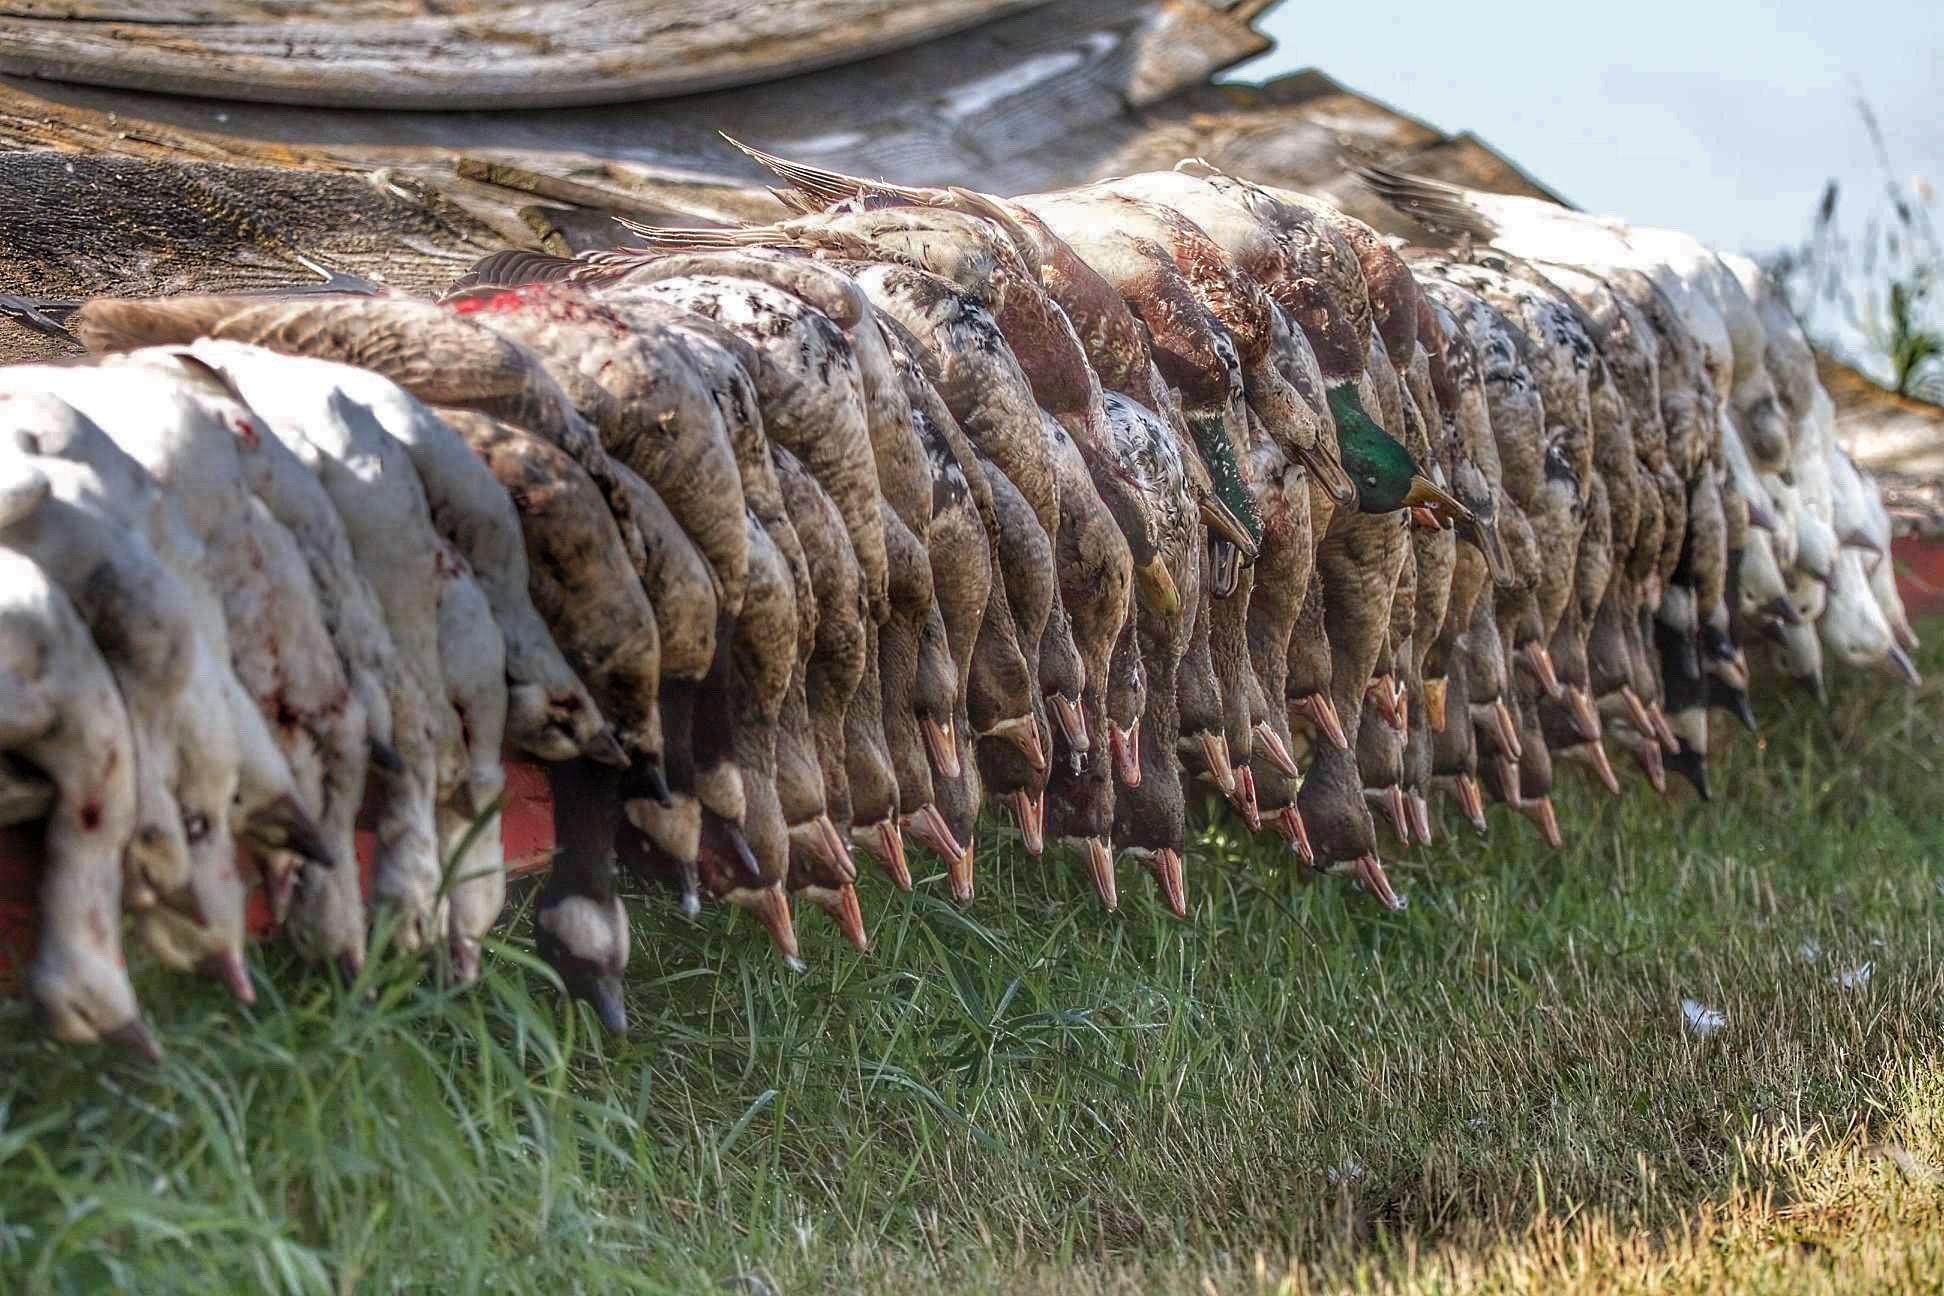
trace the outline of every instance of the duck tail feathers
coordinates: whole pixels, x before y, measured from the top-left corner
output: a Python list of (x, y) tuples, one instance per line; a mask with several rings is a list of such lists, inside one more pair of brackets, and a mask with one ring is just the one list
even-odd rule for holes
[(809, 210), (823, 210), (855, 197), (868, 194), (886, 194), (915, 201), (923, 201), (924, 192), (895, 185), (882, 180), (874, 181), (836, 171), (791, 161), (742, 142), (724, 132), (718, 132), (726, 142), (792, 186), (803, 199), (816, 205)]
[(1455, 235), (1467, 235), (1481, 241), (1490, 241), (1500, 233), (1496, 223), (1474, 202), (1470, 191), (1440, 181), (1395, 170), (1376, 163), (1361, 163), (1352, 168), (1357, 177), (1387, 204), (1429, 228)]

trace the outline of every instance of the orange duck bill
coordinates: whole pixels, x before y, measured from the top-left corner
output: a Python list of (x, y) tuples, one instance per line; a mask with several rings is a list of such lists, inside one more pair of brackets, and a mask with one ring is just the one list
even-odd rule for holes
[(1407, 793), (1414, 833), (1419, 843), (1429, 845), (1433, 840), (1433, 830), (1427, 798), (1417, 793)]
[(1273, 821), (1276, 830), (1290, 850), (1294, 851), (1302, 860), (1305, 865), (1314, 866), (1315, 856), (1303, 818), (1295, 806), (1285, 806), (1278, 812)]
[(1010, 794), (1018, 827), (1021, 834), (1024, 847), (1031, 858), (1038, 858), (1044, 851), (1044, 792), (1029, 794), (1023, 790), (1017, 790)]
[(912, 888), (912, 880), (899, 827), (895, 820), (888, 818), (875, 825), (853, 825), (851, 829), (852, 840), (881, 866), (897, 890), (908, 893)]
[(1170, 911), (1179, 919), (1186, 920), (1189, 915), (1185, 895), (1185, 871), (1182, 856), (1171, 848), (1163, 847), (1148, 854), (1143, 861), (1153, 874)]
[(1598, 714), (1589, 694), (1576, 686), (1569, 686), (1565, 689), (1568, 706), (1577, 734), (1587, 743), (1597, 743), (1603, 734)]
[(1256, 743), (1267, 759), (1286, 776), (1292, 778), (1299, 778), (1299, 770), (1287, 747), (1267, 721), (1257, 721), (1253, 730)]
[(1631, 686), (1623, 685), (1619, 691), (1629, 724), (1638, 732), (1657, 740), (1658, 732), (1653, 723), (1647, 707), (1638, 694)]
[(868, 952), (870, 944), (856, 889), (853, 885), (846, 884), (836, 889), (819, 887), (809, 888), (801, 893), (829, 915), (842, 934), (860, 952)]
[(919, 844), (949, 863), (960, 855), (962, 848), (942, 814), (933, 803), (927, 803), (918, 810), (903, 819), (903, 829)]
[(1381, 861), (1375, 854), (1365, 854), (1350, 861), (1347, 871), (1388, 910), (1395, 912), (1401, 911), (1405, 906), (1401, 898), (1397, 896), (1390, 883)]
[(1142, 776), (1139, 755), (1140, 718), (1136, 717), (1127, 730), (1122, 731), (1109, 720), (1109, 740), (1115, 773), (1123, 787), (1134, 788), (1141, 786)]
[(1448, 678), (1439, 677), (1426, 679), (1423, 686), (1423, 698), (1429, 727), (1434, 734), (1443, 734), (1447, 720), (1446, 709)]
[(1235, 768), (1235, 790), (1229, 799), (1242, 818), (1251, 833), (1260, 832), (1262, 824), (1253, 773), (1249, 766), (1245, 764)]
[(1550, 795), (1521, 802), (1517, 807), (1537, 824), (1549, 846), (1556, 850), (1563, 847), (1563, 839), (1555, 810)]
[(1366, 693), (1382, 718), (1396, 731), (1405, 732), (1408, 725), (1408, 714), (1404, 691), (1400, 683), (1392, 675), (1384, 674), (1373, 677), (1367, 685)]
[(1077, 702), (1056, 691), (1047, 693), (1046, 698), (1061, 737), (1065, 740), (1069, 753), (1070, 764), (1076, 774), (1084, 772), (1087, 765), (1087, 757), (1091, 751), (1090, 738), (1085, 719)]
[(1494, 703), (1494, 717), (1502, 754), (1515, 761), (1523, 757), (1523, 747), (1517, 731), (1516, 723), (1510, 708), (1502, 698)]
[(1347, 736), (1332, 700), (1321, 692), (1308, 694), (1287, 704), (1293, 722), (1298, 716), (1339, 749), (1348, 749)]
[(1085, 861), (1089, 876), (1104, 909), (1112, 913), (1118, 909), (1118, 891), (1113, 859), (1107, 843), (1099, 837), (1091, 837), (1075, 844)]
[(1543, 644), (1535, 640), (1526, 644), (1520, 651), (1520, 658), (1528, 668), (1532, 670), (1546, 695), (1556, 697), (1560, 694), (1561, 687), (1550, 652)]
[(787, 967), (796, 972), (805, 971), (805, 965), (801, 958), (788, 901), (779, 882), (759, 888), (739, 888), (730, 894), (731, 901), (748, 910), (762, 922)]
[(1047, 768), (1047, 753), (1036, 720), (1029, 714), (1008, 719), (994, 726), (986, 736), (1000, 738), (1015, 744), (1036, 772)]
[(935, 771), (944, 778), (955, 779), (961, 776), (962, 770), (952, 722), (949, 718), (942, 722), (929, 715), (920, 716), (921, 727), (928, 755)]
[(1462, 773), (1456, 777), (1456, 795), (1462, 812), (1475, 829), (1482, 835), (1488, 833), (1489, 825), (1485, 814), (1483, 794), (1477, 782), (1471, 775)]
[(1199, 742), (1208, 773), (1226, 797), (1233, 798), (1236, 794), (1235, 770), (1231, 762), (1228, 744), (1224, 735), (1211, 731), (1200, 734)]

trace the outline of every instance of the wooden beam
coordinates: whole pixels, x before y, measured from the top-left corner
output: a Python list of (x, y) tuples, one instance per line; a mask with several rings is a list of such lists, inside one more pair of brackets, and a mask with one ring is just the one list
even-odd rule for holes
[(549, 0), (467, 6), (457, 14), (402, 0), (341, 0), (326, 8), (269, 4), (259, 0), (98, 0), (0, 0), (0, 71), (118, 88), (318, 107), (414, 109), (501, 109), (615, 103), (734, 87), (841, 65), (964, 29), (1046, 0), (751, 0), (728, 8), (715, 0)]

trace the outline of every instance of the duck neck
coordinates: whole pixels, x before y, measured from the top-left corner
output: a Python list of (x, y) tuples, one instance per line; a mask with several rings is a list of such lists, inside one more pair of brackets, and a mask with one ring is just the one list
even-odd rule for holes
[(1247, 487), (1233, 447), (1226, 434), (1225, 420), (1220, 414), (1204, 415), (1190, 414), (1187, 419), (1201, 457), (1209, 470), (1213, 493), (1244, 527), (1253, 543), (1260, 545), (1263, 526), (1253, 498)]
[(1355, 383), (1346, 381), (1329, 387), (1328, 398), (1338, 436), (1340, 459), (1357, 490), (1360, 512), (1369, 513), (1390, 512), (1402, 508), (1417, 468), (1406, 448), (1376, 423), (1363, 405)]

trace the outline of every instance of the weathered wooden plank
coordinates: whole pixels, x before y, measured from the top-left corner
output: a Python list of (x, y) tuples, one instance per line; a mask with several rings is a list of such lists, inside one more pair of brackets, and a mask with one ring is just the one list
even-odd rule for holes
[(260, 0), (173, 0), (162, 5), (93, 2), (75, 7), (17, 0), (0, 5), (0, 71), (96, 85), (308, 106), (431, 109), (521, 108), (613, 103), (739, 86), (856, 61), (1039, 4), (1045, 0), (561, 0), (462, 7), (460, 12), (391, 0), (360, 0), (336, 6), (267, 4)]
[[(0, 154), (0, 293), (59, 298), (253, 290), (321, 282), (318, 268), (357, 276), (379, 286), (427, 294), (444, 288), (481, 255), (509, 246), (509, 241), (442, 197), (396, 182), (388, 175), (34, 152)], [(36, 358), (60, 349), (59, 343), (9, 318), (0, 302), (0, 362)]]
[(447, 170), (454, 153), (484, 154), (555, 174), (573, 174), (552, 159), (598, 157), (621, 165), (682, 175), (682, 181), (646, 175), (643, 183), (662, 193), (708, 179), (723, 191), (758, 184), (759, 170), (716, 138), (718, 129), (814, 161), (923, 181), (947, 180), (992, 188), (1014, 181), (1033, 188), (1056, 176), (1034, 158), (1069, 132), (1126, 116), (1265, 48), (1266, 40), (1242, 23), (1195, 0), (1061, 0), (893, 55), (761, 86), (665, 100), (653, 106), (588, 108), (490, 114), (388, 113), (318, 110), (106, 91), (81, 86), (15, 81), (15, 90), (53, 106), (70, 105), (257, 149), (272, 145), (387, 165), (431, 164)]

